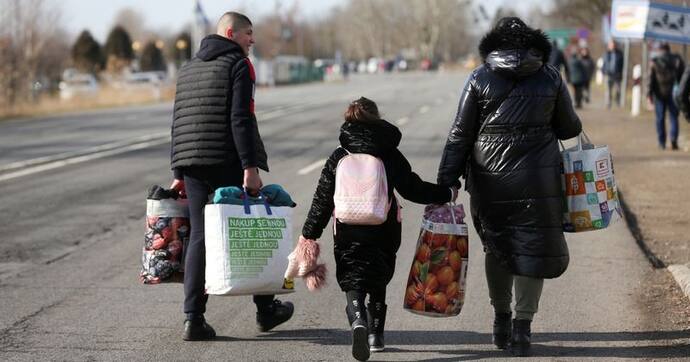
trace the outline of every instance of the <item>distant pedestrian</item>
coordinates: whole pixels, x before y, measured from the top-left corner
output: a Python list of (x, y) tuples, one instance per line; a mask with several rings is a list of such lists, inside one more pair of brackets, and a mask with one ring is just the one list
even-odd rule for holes
[[(387, 306), (385, 302), (386, 287), (393, 277), (396, 261), (396, 255), (401, 243), (401, 228), (400, 207), (393, 190), (410, 201), (425, 204), (440, 204), (455, 200), (457, 189), (451, 186), (445, 187), (423, 181), (412, 169), (407, 159), (397, 148), (402, 136), (397, 127), (380, 118), (377, 106), (373, 101), (362, 97), (350, 104), (344, 116), (345, 120), (340, 129), (340, 146), (333, 151), (326, 162), (321, 174), (308, 215), (302, 230), (302, 238), (315, 240), (320, 238), (332, 215), (338, 214), (334, 201), (337, 188), (336, 182), (341, 161), (350, 154), (365, 154), (373, 156), (382, 161), (385, 172), (387, 188), (387, 200), (390, 206), (384, 222), (378, 225), (349, 223), (334, 218), (333, 238), (337, 281), (342, 291), (346, 293), (347, 305), (345, 309), (352, 331), (352, 355), (359, 360), (367, 360), (371, 352), (381, 351), (385, 348), (383, 337)], [(343, 185), (358, 190), (360, 185)], [(369, 302), (364, 306), (368, 294)]]
[(680, 56), (671, 52), (668, 43), (662, 43), (659, 50), (662, 52), (652, 60), (648, 88), (648, 101), (654, 104), (656, 119), (656, 126), (658, 141), (658, 145), (660, 149), (665, 149), (667, 137), (665, 117), (667, 110), (670, 116), (670, 135), (671, 147), (674, 151), (678, 149), (678, 117), (679, 111), (673, 98), (674, 89), (678, 90), (678, 84), (683, 73), (684, 69), (684, 63)]
[(682, 111), (686, 121), (690, 122), (690, 67), (686, 67), (685, 71), (684, 71), (678, 86), (678, 91), (674, 99), (680, 110)]
[[(268, 171), (267, 156), (260, 136), (254, 111), (254, 69), (248, 57), (250, 47), (254, 43), (252, 23), (246, 16), (235, 12), (228, 12), (221, 17), (217, 25), (217, 33), (204, 37), (197, 55), (180, 69), (175, 97), (171, 147), (171, 166), (174, 171), (174, 179), (171, 188), (186, 193), (189, 203), (191, 230), (190, 241), (185, 247), (184, 290), (184, 310), (185, 316), (183, 340), (214, 340), (216, 333), (205, 320), (204, 315), (208, 298), (204, 288), (205, 279), (204, 210), (209, 194), (219, 187), (230, 186), (245, 187), (250, 193), (257, 192), (262, 186), (259, 168)], [(270, 295), (254, 295), (253, 300), (257, 307), (256, 320), (259, 331), (267, 331), (291, 318), (294, 306), (289, 302), (283, 303)]]
[(594, 62), (590, 55), (588, 47), (581, 47), (579, 50), (580, 58), (586, 72), (586, 80), (583, 89), (583, 99), (585, 103), (589, 103), (591, 98), (590, 87), (592, 79), (595, 73), (596, 67)]
[(577, 49), (574, 49), (569, 57), (568, 62), (570, 73), (570, 82), (573, 87), (575, 98), (575, 108), (579, 110), (582, 106), (582, 102), (585, 88), (589, 80), (589, 72), (586, 64), (580, 53)]
[(623, 53), (619, 50), (615, 41), (611, 39), (608, 43), (608, 50), (604, 55), (603, 72), (607, 79), (606, 96), (605, 94), (607, 108), (610, 108), (614, 99), (617, 106), (620, 107), (621, 85), (623, 75), (624, 59)]
[(563, 67), (563, 73), (567, 81), (569, 78), (569, 69), (564, 52), (558, 47), (558, 42), (554, 40), (552, 43), (552, 50), (549, 56), (548, 63), (556, 68), (560, 73)]
[[(531, 322), (538, 308), (544, 278), (556, 278), (566, 270), (570, 257), (562, 229), (561, 216), (563, 212), (560, 165), (561, 161), (558, 140), (576, 137), (583, 126), (574, 111), (567, 87), (556, 68), (546, 64), (552, 49), (545, 34), (526, 25), (518, 18), (502, 18), (480, 42), (479, 49), (484, 63), (471, 73), (460, 97), (459, 107), (445, 146), (438, 173), (438, 184), (443, 185), (459, 185), (459, 177), (464, 177), (470, 199), (473, 222), (484, 247), (486, 276), (491, 303), (494, 309), (493, 342), (499, 349), (510, 348), (514, 356), (530, 355), (531, 337)], [(515, 289), (515, 319), (511, 321), (512, 313), (513, 285)]]

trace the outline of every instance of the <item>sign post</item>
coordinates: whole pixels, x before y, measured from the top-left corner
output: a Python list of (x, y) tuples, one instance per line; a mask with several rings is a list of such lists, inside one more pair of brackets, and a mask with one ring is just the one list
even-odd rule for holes
[(685, 45), (690, 43), (690, 9), (682, 6), (676, 6), (642, 0), (614, 0), (612, 4), (611, 33), (612, 37), (625, 40), (624, 76), (622, 86), (621, 103), (624, 107), (627, 82), (627, 76), (629, 60), (629, 48), (630, 40), (642, 40), (643, 53), (642, 58), (642, 92), (645, 93), (648, 66), (647, 45), (646, 39), (651, 39), (683, 44), (685, 50)]
[(630, 38), (625, 38), (624, 55), (624, 60), (622, 80), (621, 90), (619, 103), (621, 108), (626, 107), (627, 85), (629, 62), (630, 42)]

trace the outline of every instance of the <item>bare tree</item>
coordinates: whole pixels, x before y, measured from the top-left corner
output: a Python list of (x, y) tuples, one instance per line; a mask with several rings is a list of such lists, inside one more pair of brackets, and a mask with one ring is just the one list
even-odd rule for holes
[(113, 28), (119, 25), (125, 29), (133, 41), (138, 41), (142, 42), (148, 40), (147, 38), (148, 32), (144, 26), (145, 22), (144, 16), (132, 8), (122, 8), (115, 16), (113, 22)]
[(336, 43), (348, 57), (360, 59), (372, 56), (379, 57), (394, 57), (406, 48), (423, 57), (449, 60), (458, 56), (467, 49), (467, 10), (466, 5), (455, 0), (352, 0), (341, 9), (336, 11), (325, 24), (334, 24)]
[(60, 12), (54, 5), (45, 0), (0, 0), (0, 44), (2, 51), (0, 58), (0, 66), (2, 70), (0, 74), (0, 105), (11, 107), (17, 102), (32, 101), (36, 99), (37, 93), (49, 80), (55, 77), (55, 72), (60, 70), (65, 61), (69, 59), (69, 45), (65, 41), (65, 33), (60, 27)]
[(559, 24), (553, 18), (550, 14), (545, 13), (539, 5), (533, 5), (527, 12), (525, 17), (525, 21), (531, 26), (536, 28), (545, 29), (555, 27)]
[(554, 0), (554, 15), (564, 20), (567, 25), (585, 26), (591, 29), (597, 29), (601, 23), (601, 17), (608, 13), (611, 8), (611, 0)]

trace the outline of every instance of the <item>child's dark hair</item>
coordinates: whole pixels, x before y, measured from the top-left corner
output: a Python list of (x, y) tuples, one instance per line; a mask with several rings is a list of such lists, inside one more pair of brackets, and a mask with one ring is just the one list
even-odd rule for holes
[(375, 102), (371, 100), (364, 97), (362, 97), (352, 102), (351, 102), (344, 114), (345, 121), (350, 122), (355, 122), (376, 120), (380, 119), (378, 108)]

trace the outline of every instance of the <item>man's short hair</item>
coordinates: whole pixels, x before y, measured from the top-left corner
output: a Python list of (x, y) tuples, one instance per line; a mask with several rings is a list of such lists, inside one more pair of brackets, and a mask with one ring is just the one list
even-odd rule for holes
[(250, 20), (246, 15), (236, 12), (231, 11), (223, 14), (219, 20), (217, 26), (217, 31), (220, 33), (224, 33), (230, 27), (233, 31), (237, 31), (243, 29), (253, 26), (252, 22)]

